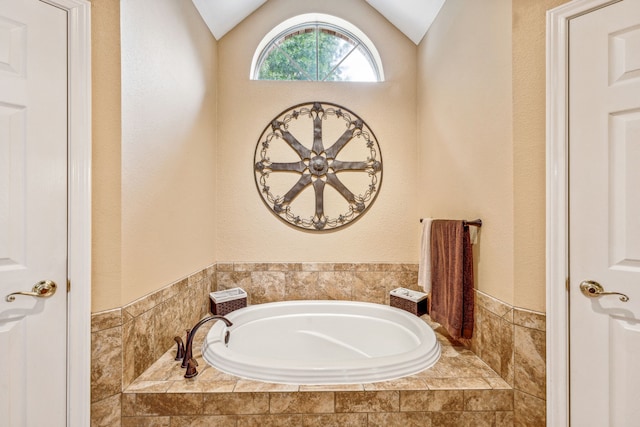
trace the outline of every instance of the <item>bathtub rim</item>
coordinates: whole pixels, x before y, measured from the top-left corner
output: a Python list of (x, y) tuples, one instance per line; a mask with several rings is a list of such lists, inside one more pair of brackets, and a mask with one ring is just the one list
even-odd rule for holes
[[(332, 313), (344, 314), (343, 310), (350, 310), (348, 314), (364, 315), (383, 314), (385, 320), (399, 322), (418, 336), (420, 343), (415, 349), (399, 354), (362, 360), (341, 360), (339, 364), (322, 367), (316, 366), (316, 362), (298, 361), (284, 365), (281, 361), (236, 353), (224, 345), (224, 335), (227, 329), (223, 322), (216, 322), (207, 334), (203, 343), (202, 352), (203, 357), (208, 364), (223, 372), (242, 378), (267, 382), (300, 385), (317, 385), (366, 383), (390, 380), (412, 375), (431, 367), (438, 361), (441, 353), (441, 346), (432, 328), (422, 319), (401, 309), (381, 304), (357, 301), (329, 300), (294, 300), (251, 305), (228, 314), (227, 319), (238, 324), (263, 318), (265, 314), (278, 309), (277, 316), (291, 314), (326, 313), (329, 306)], [(234, 326), (230, 329), (232, 340)]]

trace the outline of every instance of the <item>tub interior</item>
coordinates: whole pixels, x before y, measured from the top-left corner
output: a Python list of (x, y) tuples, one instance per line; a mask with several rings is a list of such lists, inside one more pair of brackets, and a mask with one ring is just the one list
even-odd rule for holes
[[(217, 322), (208, 333), (204, 343), (202, 353), (205, 360), (219, 370), (239, 377), (276, 383), (299, 384), (343, 384), (385, 380), (403, 377), (428, 368), (437, 362), (440, 355), (440, 345), (431, 327), (421, 319), (400, 309), (378, 304), (348, 301), (288, 301), (250, 306), (231, 313), (226, 317), (235, 324), (229, 328), (222, 322)], [(226, 344), (223, 337), (230, 330), (230, 340)]]
[[(249, 354), (257, 349), (261, 349), (261, 356), (268, 358), (278, 358), (284, 360), (329, 360), (359, 358), (363, 359), (388, 356), (404, 353), (419, 346), (419, 338), (411, 330), (396, 323), (387, 320), (355, 315), (313, 313), (315, 314), (293, 314), (270, 317), (245, 324), (233, 329), (232, 336), (228, 346), (231, 350), (245, 354)], [(375, 337), (386, 336), (385, 342), (379, 342)], [(373, 336), (370, 331), (374, 331)]]

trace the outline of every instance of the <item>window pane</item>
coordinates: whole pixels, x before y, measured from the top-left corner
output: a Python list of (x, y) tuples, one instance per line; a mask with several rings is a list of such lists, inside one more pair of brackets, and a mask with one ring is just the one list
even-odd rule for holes
[[(335, 31), (323, 29), (319, 32), (319, 69), (318, 80), (330, 80), (336, 81), (345, 80), (341, 75), (341, 70), (337, 69), (332, 72), (335, 68), (356, 45), (353, 41), (346, 38), (338, 36)], [(332, 78), (328, 79), (327, 76), (331, 72)]]
[(306, 75), (305, 79), (312, 80), (317, 80), (316, 71), (317, 66), (316, 55), (316, 33), (314, 29), (304, 29), (292, 34), (285, 36), (279, 45), (283, 52), (292, 60), (297, 68)]
[(367, 56), (359, 49), (355, 49), (336, 69), (326, 80), (329, 81), (349, 81), (372, 82), (378, 81), (375, 71)]
[(260, 68), (258, 78), (261, 80), (307, 80), (309, 79), (290, 59), (279, 47), (274, 47), (263, 62)]

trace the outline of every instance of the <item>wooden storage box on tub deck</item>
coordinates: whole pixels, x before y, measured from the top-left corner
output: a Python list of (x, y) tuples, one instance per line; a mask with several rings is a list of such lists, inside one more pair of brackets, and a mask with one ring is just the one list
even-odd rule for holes
[(390, 305), (402, 309), (418, 316), (428, 313), (427, 303), (428, 304), (427, 294), (422, 292), (411, 290), (404, 288), (396, 288), (390, 292)]
[(234, 288), (226, 290), (214, 292), (210, 293), (210, 310), (212, 314), (223, 316), (233, 311), (247, 306), (247, 294), (242, 288)]

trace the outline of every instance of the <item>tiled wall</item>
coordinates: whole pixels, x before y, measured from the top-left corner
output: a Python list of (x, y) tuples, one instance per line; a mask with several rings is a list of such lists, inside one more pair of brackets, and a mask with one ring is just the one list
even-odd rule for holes
[(217, 263), (217, 285), (219, 290), (240, 287), (248, 292), (248, 304), (255, 304), (287, 300), (299, 300), (303, 299), (316, 300), (328, 299), (333, 300), (353, 300), (389, 304), (389, 291), (398, 287), (417, 289), (417, 264), (363, 264), (341, 263), (296, 263), (292, 264), (252, 263)]
[(546, 426), (546, 318), (545, 314), (512, 307), (481, 292), (476, 292), (475, 319), (475, 331), (470, 348), (486, 363), (514, 388), (514, 418), (516, 426)]
[(185, 330), (193, 325), (208, 312), (208, 296), (210, 289), (215, 288), (215, 266), (210, 266), (121, 308), (92, 314), (92, 357), (91, 378), (92, 426), (119, 426), (121, 414), (121, 391), (167, 351), (174, 344), (173, 337), (185, 335)]
[(124, 418), (121, 427), (163, 426), (202, 427), (206, 426), (307, 427), (320, 426), (324, 427), (375, 426), (385, 427), (426, 426), (495, 426), (504, 427), (512, 425), (512, 390), (387, 390), (383, 391), (324, 391), (209, 393), (125, 393), (123, 399)]
[[(208, 292), (212, 289), (222, 290), (239, 286), (247, 291), (249, 304), (298, 299), (332, 299), (365, 301), (388, 304), (390, 290), (401, 287), (417, 289), (417, 264), (349, 264), (315, 263), (278, 264), (266, 263), (218, 263), (122, 308), (93, 314), (92, 320), (92, 426), (121, 426), (122, 391), (139, 375), (174, 344), (173, 336), (180, 336), (208, 311)], [(512, 307), (481, 292), (476, 292), (476, 328), (470, 348), (514, 389), (512, 406), (514, 410), (513, 424), (517, 426), (545, 426), (545, 315)], [(397, 391), (392, 397), (398, 397), (400, 406), (409, 391)], [(356, 425), (362, 425), (357, 414), (350, 414)], [(277, 417), (281, 422), (292, 416), (283, 414)], [(437, 419), (448, 416), (444, 413), (431, 415)], [(411, 414), (401, 414), (410, 423)], [(499, 416), (497, 411), (494, 415), (477, 414), (473, 416)], [(324, 417), (319, 415), (313, 419), (320, 420)], [(224, 416), (216, 419), (223, 423)], [(132, 404), (131, 399), (122, 405)]]

